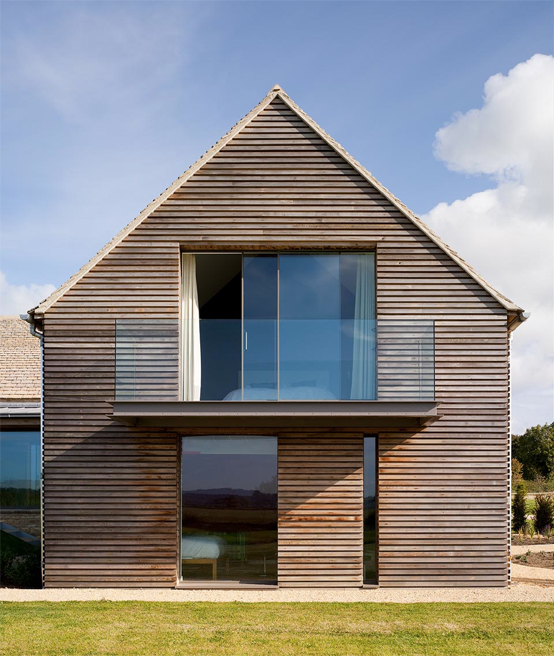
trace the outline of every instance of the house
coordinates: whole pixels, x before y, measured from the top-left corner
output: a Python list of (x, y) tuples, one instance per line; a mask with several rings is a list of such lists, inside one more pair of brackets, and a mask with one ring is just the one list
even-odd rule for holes
[(68, 281), (29, 314), (36, 331), (43, 333), (43, 517), (44, 583), (45, 587), (217, 587), (506, 586), (509, 581), (509, 335), (524, 319), (523, 310), (496, 291), (277, 87)]
[(40, 535), (40, 395), (41, 364), (40, 341), (30, 333), (29, 324), (19, 316), (0, 316), (0, 522), (8, 530), (17, 529), (37, 539)]

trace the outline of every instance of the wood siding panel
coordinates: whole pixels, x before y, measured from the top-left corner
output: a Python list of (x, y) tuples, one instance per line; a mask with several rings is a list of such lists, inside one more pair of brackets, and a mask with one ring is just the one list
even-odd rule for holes
[(300, 434), (279, 436), (278, 447), (279, 460), (278, 479), (279, 506), (278, 511), (279, 542), (278, 553), (278, 577), (280, 587), (360, 587), (362, 582), (363, 514), (363, 435)]
[[(380, 581), (382, 586), (453, 585), (505, 585), (508, 571), (508, 349), (506, 312), (483, 289), (321, 140), (279, 100), (275, 101), (65, 294), (46, 312), (44, 365), (45, 387), (45, 473), (44, 530), (46, 586), (100, 585), (173, 585), (177, 579), (176, 540), (178, 521), (176, 487), (177, 473), (177, 439), (154, 432), (139, 433), (109, 420), (114, 391), (115, 319), (177, 319), (179, 315), (179, 255), (181, 250), (323, 248), (377, 249), (377, 307), (379, 319), (435, 319), (435, 381), (442, 419), (417, 434), (398, 432), (380, 434), (379, 547)], [(111, 511), (97, 519), (78, 510), (87, 502)], [(76, 510), (59, 516), (59, 505), (67, 501)], [(169, 460), (160, 460), (159, 450), (170, 451)], [(335, 569), (328, 560), (327, 580)], [(480, 565), (468, 569), (468, 558)], [(80, 450), (83, 444), (98, 457)]]

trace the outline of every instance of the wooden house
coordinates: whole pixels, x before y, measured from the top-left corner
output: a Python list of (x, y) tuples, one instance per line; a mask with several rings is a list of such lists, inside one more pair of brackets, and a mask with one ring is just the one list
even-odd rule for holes
[(246, 116), (54, 294), (30, 312), (30, 320), (43, 336), (43, 517), (44, 583), (45, 587), (219, 587), (504, 586), (509, 583), (509, 333), (524, 320), (523, 310), (495, 290), (309, 117), (277, 86)]

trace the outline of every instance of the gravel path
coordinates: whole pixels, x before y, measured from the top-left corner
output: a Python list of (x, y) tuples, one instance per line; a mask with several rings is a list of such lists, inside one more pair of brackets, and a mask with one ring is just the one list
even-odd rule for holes
[[(423, 589), (353, 589), (349, 590), (313, 589), (286, 589), (262, 591), (258, 590), (168, 590), (139, 589), (135, 590), (123, 589), (63, 589), (29, 590), (4, 588), (0, 589), (0, 601), (97, 601), (101, 600), (118, 601), (135, 601), (188, 602), (193, 601), (226, 602), (236, 601), (243, 602), (373, 602), (396, 603), (445, 602), (554, 602), (554, 588), (537, 584), (516, 583), (507, 588), (445, 588)], [(534, 568), (523, 568), (529, 570)]]
[(528, 551), (535, 552), (550, 552), (554, 551), (554, 544), (544, 544), (542, 545), (512, 545), (511, 550), (512, 556), (515, 556), (527, 553)]

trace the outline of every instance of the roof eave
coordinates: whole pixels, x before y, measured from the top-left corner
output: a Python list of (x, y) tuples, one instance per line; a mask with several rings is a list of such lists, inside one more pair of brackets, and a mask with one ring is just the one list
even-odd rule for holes
[(517, 312), (508, 312), (508, 330), (510, 333), (514, 331), (523, 323), (530, 317), (530, 313), (525, 312), (520, 309)]

